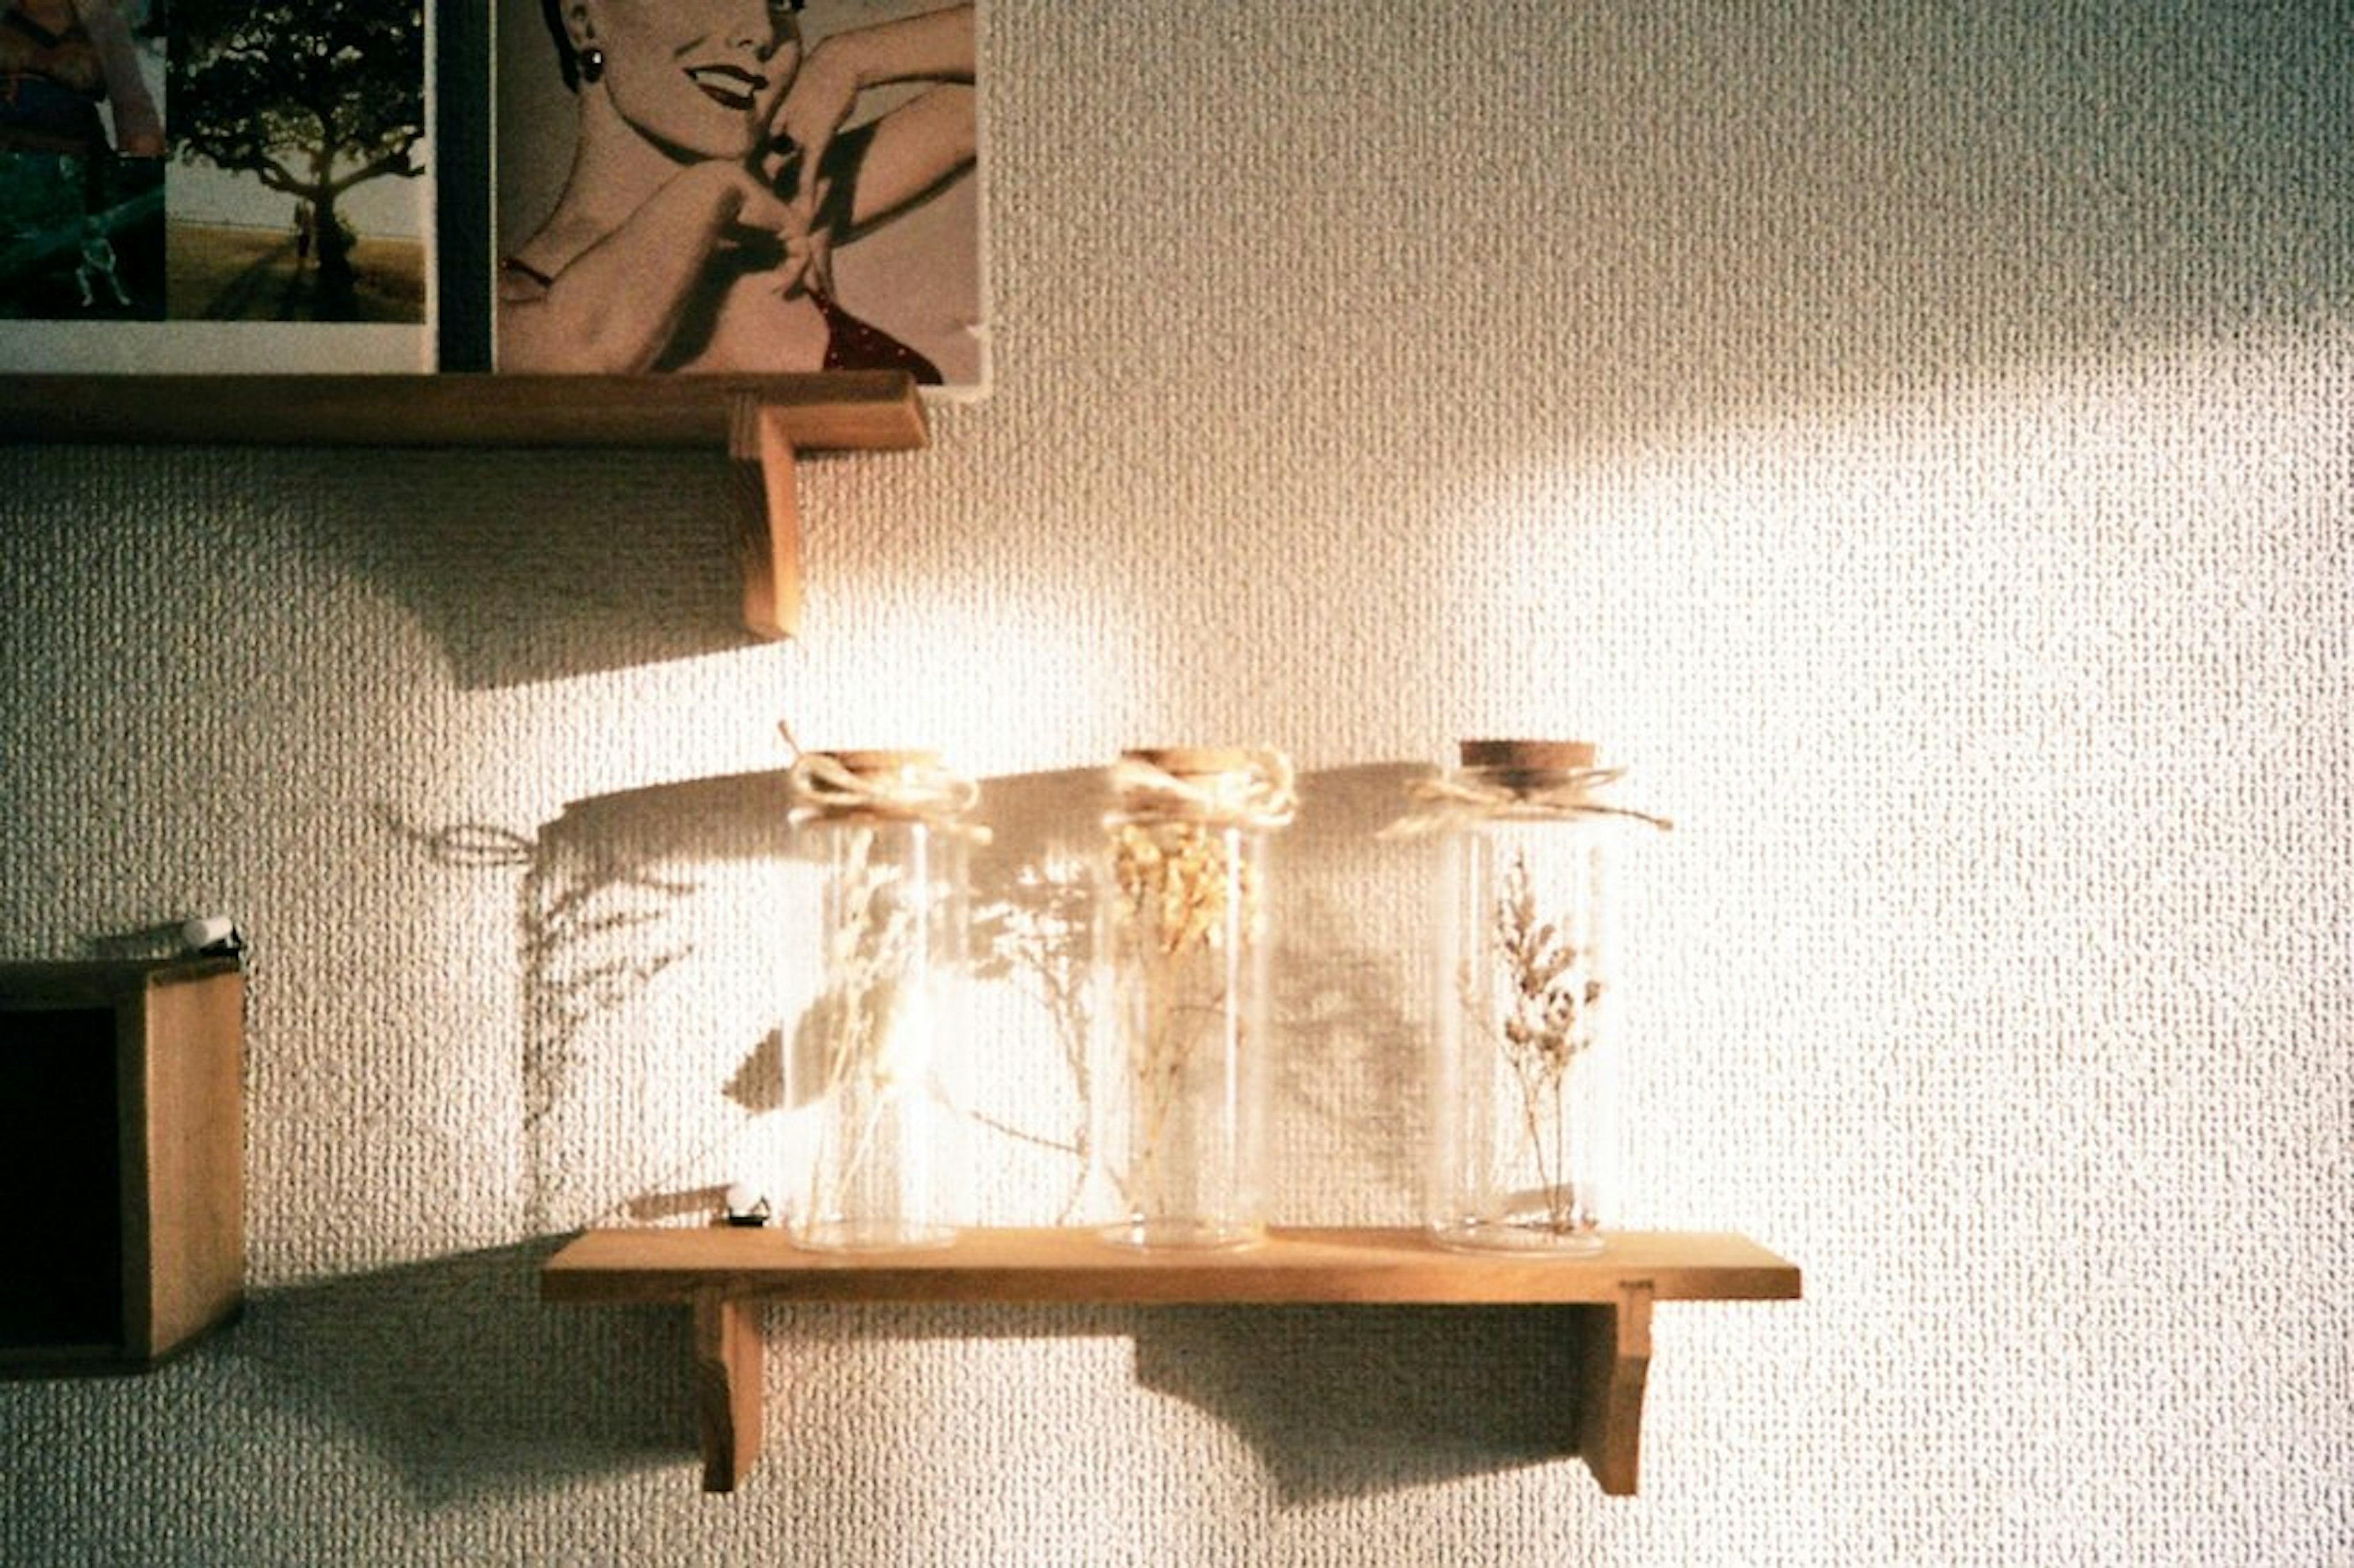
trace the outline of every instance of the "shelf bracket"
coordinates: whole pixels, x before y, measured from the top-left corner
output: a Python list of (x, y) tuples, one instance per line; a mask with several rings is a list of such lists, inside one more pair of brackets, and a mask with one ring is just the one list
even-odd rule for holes
[(730, 399), (728, 449), (734, 484), (737, 556), (743, 581), (743, 620), (756, 635), (774, 641), (797, 634), (802, 608), (795, 448), (788, 429), (788, 409), (767, 403), (756, 393), (742, 393)]
[(762, 1441), (764, 1358), (757, 1303), (729, 1297), (720, 1286), (697, 1288), (692, 1302), (695, 1397), (704, 1466), (704, 1491), (731, 1493), (757, 1463)]
[(1576, 1449), (1607, 1496), (1633, 1496), (1637, 1491), (1642, 1407), (1650, 1351), (1651, 1310), (1656, 1291), (1652, 1280), (1626, 1281), (1615, 1304), (1585, 1309), (1585, 1337), (1578, 1350), (1580, 1397)]

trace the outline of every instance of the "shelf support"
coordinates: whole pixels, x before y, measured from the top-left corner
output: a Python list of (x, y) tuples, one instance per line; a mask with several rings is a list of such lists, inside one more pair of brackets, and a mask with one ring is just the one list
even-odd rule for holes
[(1637, 1491), (1642, 1407), (1650, 1351), (1650, 1324), (1655, 1288), (1652, 1280), (1626, 1281), (1614, 1306), (1584, 1309), (1587, 1321), (1580, 1359), (1577, 1450), (1607, 1496), (1633, 1496)]
[(730, 1297), (721, 1286), (705, 1286), (695, 1290), (692, 1302), (695, 1396), (704, 1465), (704, 1491), (716, 1493), (733, 1492), (757, 1462), (762, 1441), (764, 1358), (756, 1303)]
[(769, 405), (755, 393), (743, 393), (730, 399), (728, 446), (734, 482), (737, 554), (743, 584), (743, 620), (756, 635), (774, 641), (798, 633), (801, 607), (801, 561), (795, 448), (789, 432), (787, 410)]

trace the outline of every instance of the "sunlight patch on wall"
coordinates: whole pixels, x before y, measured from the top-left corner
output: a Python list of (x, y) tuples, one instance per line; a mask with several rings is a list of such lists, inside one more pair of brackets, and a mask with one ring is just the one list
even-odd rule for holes
[[(1806, 1074), (1820, 1096), (1876, 1105), (1870, 1118), (1914, 1126), (1958, 1094), (2033, 1120), (2069, 1102), (2119, 1116), (2120, 1040), (2233, 1026), (2225, 995), (2303, 954), (2322, 964), (2329, 935), (2288, 894), (2294, 866), (2349, 862), (2326, 780), (2349, 777), (2346, 726), (2280, 705), (2281, 693), (2348, 690), (2354, 665), (2354, 579), (2344, 521), (2354, 503), (2354, 437), (2341, 421), (2354, 345), (2344, 334), (2194, 344), (2168, 355), (1990, 376), (1892, 408), (1730, 431), (1702, 448), (1596, 475), (1576, 466), (1511, 481), (1458, 538), (1445, 622), (1462, 666), (1483, 669), (1476, 722), (1497, 733), (1587, 735), (1636, 771), (1645, 800), (1680, 822), (1656, 855), (1628, 943), (1638, 1026), (1662, 1044), (1646, 1094), (1659, 1126), (1725, 1129), (1701, 1162), (1685, 1137), (1663, 1139), (1632, 1184), (1662, 1215), (1748, 1224), (1846, 1205), (1836, 1191), (1888, 1155), (1847, 1135), (1853, 1117), (1795, 1118), (1789, 1098), (1743, 1091), (1768, 1075)], [(1953, 1149), (1939, 1176), (1967, 1225), (2001, 1202), (2062, 1205), (2052, 1171), (2005, 1171), (1999, 1150)], [(2132, 1073), (2138, 1114), (2192, 1119), (2211, 1084)], [(2260, 811), (2294, 778), (2297, 812)], [(1855, 1191), (1851, 1213), (1884, 1205), (1886, 1194)]]

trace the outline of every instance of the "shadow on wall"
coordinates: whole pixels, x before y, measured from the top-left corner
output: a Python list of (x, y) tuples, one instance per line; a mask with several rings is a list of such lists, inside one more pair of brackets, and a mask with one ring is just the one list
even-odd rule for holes
[(1422, 891), (1428, 885), (1430, 845), (1384, 842), (1376, 835), (1404, 812), (1406, 784), (1432, 772), (1426, 763), (1381, 763), (1310, 772), (1299, 779), (1300, 810), (1280, 843), (1279, 928), (1271, 964), (1279, 1057), (1276, 1148), (1293, 1151), (1274, 1171), (1277, 1217), (1295, 1223), (1404, 1223), (1416, 1216), (1423, 1108), (1423, 1023), (1416, 973), (1426, 935)]
[[(1188, 1404), (1230, 1429), (1252, 1449), (1287, 1505), (1299, 1506), (1416, 1488), (1536, 1465), (1559, 1465), (1580, 1488), (1592, 1483), (1575, 1455), (1577, 1359), (1584, 1342), (1581, 1308), (1472, 1306), (1108, 1306), (968, 1307), (796, 1304), (775, 1309), (766, 1321), (771, 1363), (785, 1362), (788, 1386), (815, 1401), (835, 1396), (826, 1380), (863, 1362), (861, 1350), (938, 1341), (1127, 1338), (1132, 1340), (1136, 1390)], [(817, 1358), (806, 1368), (791, 1364), (797, 1348)], [(1135, 1396), (1107, 1389), (1108, 1400)]]
[[(469, 689), (506, 687), (741, 649), (751, 640), (743, 623), (726, 466), (715, 440), (713, 450), (372, 450), (362, 469), (345, 452), (290, 454), (285, 482), (306, 491), (299, 526), (336, 567), (397, 603), (442, 652), (455, 683)], [(398, 512), (383, 506), (387, 493), (404, 497)]]
[[(345, 1432), (383, 1462), (413, 1501), (429, 1510), (457, 1509), (638, 1470), (689, 1477), (695, 1455), (688, 1315), (675, 1307), (551, 1306), (537, 1300), (537, 1272), (558, 1243), (535, 1241), (255, 1293), (239, 1327), (198, 1351), (281, 1418), (288, 1432)], [(1554, 1310), (1473, 1307), (969, 1308), (796, 1305), (772, 1309), (762, 1329), (793, 1395), (852, 1399), (857, 1389), (825, 1385), (863, 1364), (858, 1349), (914, 1341), (1131, 1337), (1138, 1389), (1183, 1402), (1227, 1426), (1251, 1446), (1287, 1501), (1300, 1506), (1553, 1462), (1575, 1468), (1574, 1357), (1578, 1340)]]
[(1564, 1316), (1578, 1309), (1477, 1307), (1297, 1306), (1158, 1310), (1139, 1315), (1136, 1329), (1137, 1379), (1144, 1387), (1176, 1397), (1220, 1419), (1253, 1446), (1288, 1504), (1299, 1505), (1405, 1489), (1541, 1463), (1569, 1464), (1585, 1479), (1574, 1457), (1577, 1416), (1575, 1357), (1581, 1340)]
[[(1367, 495), (1368, 460), (1447, 504), (1471, 473), (1608, 460), (1641, 462), (1729, 427), (1819, 423), (2041, 364), (2132, 363), (2190, 342), (2309, 331), (2346, 308), (2346, 237), (2344, 24), (2325, 5), (2142, 7), (2127, 22), (2097, 7), (1914, 5), (1875, 9), (1867, 25), (1840, 7), (1742, 6), (1667, 10), (1635, 0), (1565, 7), (1350, 7), (1308, 0), (1245, 23), (1221, 13), (1214, 50), (1166, 40), (1176, 58), (1282, 59), (1345, 10), (1352, 66), (1404, 62), (1397, 90), (1291, 95), (1272, 113), (1230, 72), (1161, 106), (1175, 118), (1132, 128), (1125, 158), (1074, 159), (1079, 175), (1102, 173), (1107, 220), (1090, 240), (1106, 257), (1167, 252), (1195, 221), (1185, 204), (1118, 199), (1181, 180), (1200, 162), (1204, 92), (1236, 92), (1206, 123), (1326, 150), (1311, 179), (1278, 192), (1254, 248), (1207, 246), (1203, 269), (1233, 326), (1172, 343), (1169, 374), (1127, 391), (1132, 431), (1154, 432), (1171, 386), (1189, 379), (1264, 397), (1263, 434), (1186, 448), (1186, 461), (1234, 465), (1203, 482), (1211, 494), (1270, 495), (1269, 516), (1309, 516)], [(1273, 319), (1327, 344), (1304, 372), (1263, 362)], [(1139, 278), (1090, 298), (1108, 333), (1156, 308)], [(1426, 310), (1434, 268), (1479, 310)], [(1403, 168), (1427, 169), (1401, 231), (1393, 182)], [(1356, 396), (1301, 396), (1301, 376), (1322, 370)], [(1107, 463), (1137, 494), (1152, 495), (1153, 470)], [(1446, 397), (1383, 397), (1397, 387), (1446, 387)]]
[[(755, 1121), (786, 1110), (786, 1058), (814, 994), (815, 919), (789, 880), (789, 797), (781, 770), (684, 781), (574, 802), (532, 842), (519, 918), (525, 999), (525, 1211), (534, 1232), (711, 1213), (748, 1158), (744, 1147)], [(1399, 1220), (1410, 1213), (1419, 1037), (1398, 943), (1420, 906), (1395, 895), (1403, 846), (1371, 847), (1421, 765), (1384, 764), (1314, 773), (1302, 780), (1303, 810), (1287, 835), (1273, 999), (1283, 1051), (1277, 1138), (1294, 1156), (1278, 1174), (1278, 1218), (1324, 1223)], [(1087, 1138), (1093, 906), (1089, 875), (1104, 800), (1098, 768), (1005, 776), (982, 782), (982, 814), (993, 836), (971, 861), (976, 1001), (991, 1054), (971, 1109), (988, 1224), (1081, 1223), (1103, 1202)]]
[(537, 834), (518, 911), (525, 1033), (521, 1057), (526, 1153), (525, 1212), (535, 1231), (713, 1212), (733, 1174), (729, 1144), (748, 1116), (778, 1107), (782, 1093), (779, 1028), (765, 959), (774, 923), (775, 869), (789, 846), (785, 774), (769, 771), (681, 782), (576, 801)]
[(557, 1244), (532, 1242), (254, 1293), (239, 1327), (211, 1348), (233, 1375), (251, 1374), (270, 1404), (293, 1416), (297, 1429), (347, 1430), (376, 1450), (417, 1501), (436, 1509), (511, 1498), (523, 1489), (554, 1490), (624, 1467), (677, 1467), (693, 1450), (694, 1419), (683, 1375), (689, 1351), (686, 1315), (671, 1309), (548, 1308), (537, 1300), (537, 1271)]

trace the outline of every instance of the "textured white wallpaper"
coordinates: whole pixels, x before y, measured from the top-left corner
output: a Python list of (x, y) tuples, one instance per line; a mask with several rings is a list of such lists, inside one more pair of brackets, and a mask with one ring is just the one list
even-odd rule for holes
[[(0, 505), (0, 954), (58, 957), (191, 911), (231, 911), (251, 934), (249, 1313), (237, 1329), (147, 1379), (0, 1386), (0, 1562), (14, 1563), (2327, 1563), (2354, 1551), (2354, 230), (2346, 26), (2336, 6), (1423, 5), (989, 2), (987, 175), (996, 393), (938, 413), (929, 450), (806, 464), (810, 615), (800, 644), (748, 648), (732, 634), (723, 475), (708, 455), (18, 450)], [(1416, 860), (1369, 839), (1405, 774), (1475, 732), (1594, 736), (1678, 821), (1626, 901), (1639, 1221), (1745, 1231), (1805, 1266), (1803, 1303), (1660, 1308), (1638, 1499), (1614, 1501), (1540, 1445), (1560, 1352), (1518, 1319), (1396, 1311), (780, 1310), (769, 1316), (769, 1457), (732, 1499), (698, 1495), (677, 1315), (540, 1306), (533, 1271), (564, 1227), (635, 1213), (768, 1156), (759, 1057), (791, 945), (763, 856), (779, 716), (811, 745), (932, 744), (984, 778), (1002, 831), (983, 893), (1085, 833), (1082, 773), (1129, 743), (1247, 738), (1292, 747), (1309, 790), (1284, 892), (1283, 1217), (1336, 1223), (1413, 1213)], [(1006, 981), (991, 993), (991, 1116), (1047, 1144), (1076, 1119), (1051, 1018)], [(988, 1216), (1054, 1220), (1073, 1191), (1071, 1158), (996, 1135), (982, 1141)]]

